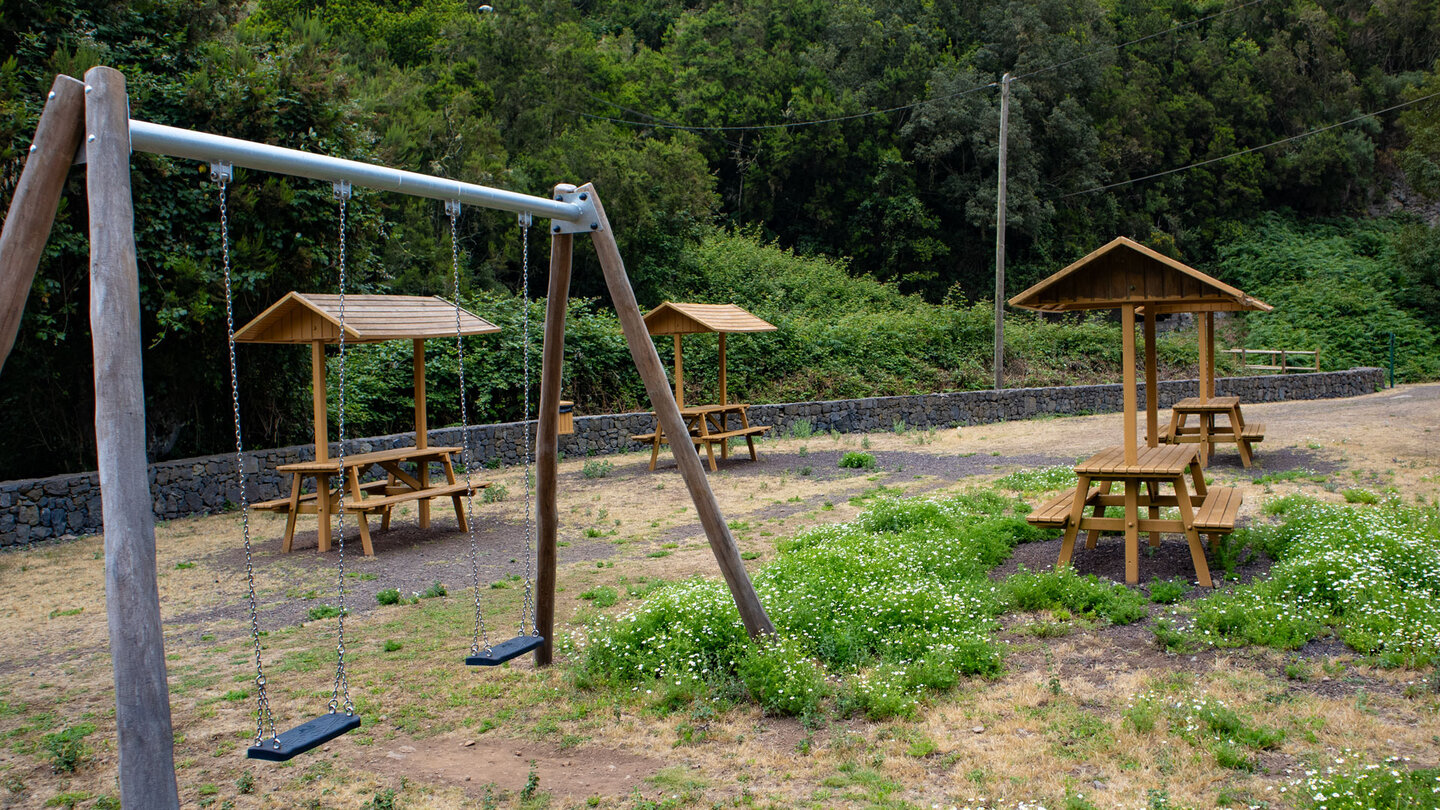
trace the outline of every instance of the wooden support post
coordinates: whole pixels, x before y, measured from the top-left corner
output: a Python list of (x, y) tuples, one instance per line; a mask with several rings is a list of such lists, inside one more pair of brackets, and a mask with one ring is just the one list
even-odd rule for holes
[(1215, 382), (1215, 335), (1214, 312), (1206, 312), (1204, 316), (1206, 339), (1207, 343), (1206, 352), (1205, 384), (1206, 388), (1205, 398), (1209, 399), (1216, 397)]
[(752, 639), (774, 633), (774, 627), (761, 604), (745, 569), (733, 537), (724, 519), (692, 442), (684, 440), (688, 433), (677, 399), (671, 397), (659, 358), (645, 325), (620, 255), (613, 232), (593, 187), (588, 184), (580, 188), (593, 198), (599, 228), (592, 232), (595, 248), (633, 359), (654, 407), (659, 425), (672, 440), (670, 444), (706, 535), (748, 633)]
[(148, 484), (137, 259), (134, 237), (134, 216), (130, 184), (128, 102), (123, 74), (108, 67), (94, 67), (85, 74), (85, 110), (91, 263), (90, 316), (94, 357), (96, 443), (104, 525), (106, 605), (115, 688), (119, 789), (126, 807), (179, 808), (173, 753), (173, 736), (157, 581), (152, 498)]
[(1005, 266), (1007, 196), (1007, 167), (1009, 96), (1010, 73), (1002, 75), (1000, 83), (1000, 114), (998, 138), (996, 240), (993, 361), (994, 390), (1004, 389), (1004, 342)]
[(55, 78), (49, 97), (41, 113), (30, 152), (15, 188), (0, 234), (0, 370), (4, 364), (17, 336), (28, 294), (50, 233), (67, 176), (85, 129), (85, 101), (82, 82), (61, 74)]
[(1124, 411), (1124, 462), (1128, 465), (1136, 464), (1138, 456), (1136, 431), (1137, 403), (1135, 327), (1135, 305), (1127, 303), (1121, 307), (1122, 323), (1122, 356)]
[(558, 560), (557, 532), (558, 528), (557, 498), (559, 406), (562, 377), (565, 327), (572, 263), (573, 235), (556, 233), (552, 238), (546, 314), (544, 329), (538, 428), (536, 438), (537, 475), (536, 484), (537, 512), (537, 538), (536, 629), (546, 640), (535, 652), (535, 666), (548, 666), (553, 660), (556, 577)]
[(726, 354), (726, 334), (722, 332), (718, 334), (719, 374), (719, 404), (723, 405), (727, 404), (727, 377)]
[(1157, 447), (1159, 443), (1158, 430), (1158, 395), (1156, 333), (1156, 316), (1148, 307), (1143, 320), (1143, 330), (1145, 346), (1146, 421), (1147, 447)]
[(1205, 314), (1197, 314), (1198, 338), (1198, 396), (1202, 399), (1207, 399), (1213, 396), (1208, 384), (1209, 377), (1213, 372), (1214, 357), (1210, 354), (1213, 344), (1210, 334), (1211, 319)]
[[(412, 354), (416, 443), (418, 449), (428, 448), (428, 428), (426, 410), (425, 345), (424, 339), (417, 339), (412, 342), (413, 349)], [(418, 522), (420, 528), (430, 528), (430, 500), (422, 498), (418, 503)], [(425, 461), (418, 462), (417, 478), (422, 488), (429, 488), (429, 463)]]
[(679, 408), (684, 408), (683, 383), (683, 371), (682, 338), (679, 333), (673, 336), (674, 344), (674, 374), (675, 400)]
[[(328, 424), (325, 344), (321, 341), (312, 341), (311, 346), (312, 372), (312, 398), (314, 429), (314, 449), (315, 461), (328, 461)], [(317, 498), (317, 547), (321, 552), (329, 550), (331, 536), (331, 506), (328, 487), (330, 479), (322, 474), (316, 474)]]

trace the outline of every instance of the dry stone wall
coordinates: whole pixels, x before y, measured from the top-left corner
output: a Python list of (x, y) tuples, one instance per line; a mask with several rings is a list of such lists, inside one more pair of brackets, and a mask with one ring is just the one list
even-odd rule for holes
[[(891, 429), (898, 421), (912, 427), (947, 427), (1026, 419), (1041, 415), (1113, 412), (1123, 407), (1121, 386), (1117, 384), (982, 391), (750, 406), (751, 424), (772, 425), (777, 433), (786, 433), (803, 420), (815, 431), (866, 432)], [(14, 547), (96, 533), (102, 529), (100, 491), (95, 472), (0, 483), (0, 547)], [(163, 520), (234, 509), (241, 499), (233, 454), (229, 454), (151, 464), (149, 472), (156, 519)], [(1337, 372), (1218, 379), (1217, 394), (1239, 396), (1243, 402), (1266, 402), (1358, 396), (1381, 389), (1385, 381), (1381, 368), (1361, 368)], [(567, 458), (643, 449), (629, 437), (652, 430), (653, 417), (646, 413), (576, 416), (574, 433), (560, 437), (559, 449)], [(313, 458), (310, 446), (251, 451), (244, 456), (252, 501), (277, 498), (289, 492), (289, 478), (274, 471), (277, 466)], [(471, 427), (467, 439), (476, 464), (495, 466), (521, 464), (526, 424), (518, 422)], [(413, 433), (351, 440), (346, 452), (357, 453), (414, 445)], [(1160, 382), (1159, 401), (1162, 408), (1197, 391), (1196, 380)], [(462, 439), (459, 427), (430, 430), (431, 445), (459, 445)]]

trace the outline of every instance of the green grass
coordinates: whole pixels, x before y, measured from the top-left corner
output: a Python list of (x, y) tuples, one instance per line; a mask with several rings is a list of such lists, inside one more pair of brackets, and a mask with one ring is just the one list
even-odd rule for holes
[(582, 476), (587, 479), (594, 479), (607, 477), (613, 470), (613, 463), (607, 460), (592, 459), (585, 462), (582, 467)]
[(1043, 468), (1019, 470), (997, 479), (995, 485), (1000, 488), (1022, 492), (1041, 492), (1075, 487), (1076, 477), (1072, 467), (1064, 465)]
[(1352, 756), (1346, 756), (1348, 767), (1336, 768), (1333, 764), (1320, 771), (1313, 771), (1302, 781), (1295, 783), (1295, 793), (1301, 800), (1300, 807), (1311, 810), (1371, 810), (1378, 808), (1389, 810), (1426, 810), (1437, 806), (1437, 795), (1440, 791), (1440, 769), (1409, 770), (1399, 757), (1388, 759), (1382, 764), (1357, 764)]
[(591, 601), (597, 608), (606, 608), (612, 606), (618, 602), (619, 596), (615, 588), (608, 586), (600, 586), (586, 591), (580, 594), (580, 598)]

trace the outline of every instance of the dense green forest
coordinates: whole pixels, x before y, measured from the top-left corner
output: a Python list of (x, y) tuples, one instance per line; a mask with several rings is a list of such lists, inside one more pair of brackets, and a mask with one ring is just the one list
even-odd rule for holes
[[(1436, 377), (1440, 310), (1440, 0), (1009, 0), (983, 4), (948, 2), (586, 0), (497, 3), (492, 14), (469, 0), (0, 0), (0, 207), (7, 207), (52, 76), (106, 63), (126, 72), (135, 117), (542, 194), (557, 182), (594, 182), (605, 202), (642, 306), (668, 299), (734, 300), (780, 325), (780, 332), (733, 340), (736, 392), (755, 401), (986, 387), (989, 368), (1000, 75), (1011, 74), (1008, 261), (1011, 294), (1119, 234), (1131, 235), (1278, 305), (1229, 329), (1229, 340), (1321, 350), (1327, 367), (1378, 362), (1393, 331), (1405, 379)], [(133, 158), (152, 458), (222, 451), (230, 440), (216, 190), (196, 164), (139, 154)], [(0, 378), (0, 476), (89, 468), (93, 455), (83, 172), (75, 171), (29, 302), (19, 341)], [(241, 171), (229, 196), (241, 321), (290, 290), (334, 290), (336, 208), (328, 185)], [(448, 294), (451, 238), (439, 203), (361, 191), (350, 205), (350, 290)], [(579, 241), (566, 386), (584, 412), (643, 405), (592, 254)], [(1059, 323), (1016, 314), (1007, 347), (1013, 385), (1105, 379), (1118, 362), (1114, 325), (1100, 318)], [(308, 402), (307, 358), (298, 350), (261, 346), (240, 351), (247, 442), (257, 447), (305, 440)], [(508, 327), (518, 322), (522, 243), (513, 216), (467, 209), (459, 231), (465, 293), (477, 312)], [(356, 352), (351, 422), (365, 432), (403, 428), (409, 403), (399, 346)], [(519, 336), (514, 330), (471, 343), (472, 413), (487, 421), (520, 416)], [(432, 424), (456, 419), (453, 354), (435, 346)], [(1178, 371), (1194, 355), (1184, 338), (1168, 340), (1165, 362)], [(697, 340), (693, 385), (704, 386), (709, 344)], [(545, 265), (547, 239), (532, 235), (531, 269)]]

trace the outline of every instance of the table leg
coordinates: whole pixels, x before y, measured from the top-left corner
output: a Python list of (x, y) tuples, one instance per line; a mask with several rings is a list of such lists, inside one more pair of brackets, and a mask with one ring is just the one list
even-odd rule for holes
[(1252, 465), (1251, 449), (1249, 443), (1243, 436), (1243, 420), (1240, 416), (1238, 406), (1231, 410), (1229, 417), (1240, 457), (1244, 468), (1249, 469)]
[(1056, 568), (1069, 565), (1072, 559), (1075, 542), (1083, 515), (1091, 477), (1084, 475), (1079, 475), (1077, 488), (1063, 538)]
[[(429, 498), (421, 498), (418, 504), (418, 518), (420, 529), (429, 528), (431, 523), (430, 502)], [(419, 479), (421, 489), (429, 489), (430, 462), (426, 460), (421, 460), (417, 462)]]
[(1138, 583), (1138, 532), (1137, 528), (1138, 514), (1138, 491), (1140, 482), (1135, 479), (1128, 479), (1124, 481), (1125, 491), (1125, 552), (1126, 582), (1133, 585)]
[(707, 441), (703, 442), (706, 449), (710, 469), (712, 472), (718, 470), (716, 463), (714, 452), (714, 443)]
[[(374, 553), (366, 514), (362, 511), (353, 512), (358, 525), (364, 556), (373, 557)], [(356, 506), (360, 505), (364, 498), (359, 479), (360, 470), (352, 467), (348, 472), (350, 495)]]
[(652, 443), (652, 452), (649, 467), (650, 472), (656, 469), (661, 441), (660, 440), (659, 429), (657, 426), (657, 431), (654, 439)]
[(1208, 459), (1212, 448), (1211, 441), (1211, 435), (1213, 428), (1213, 415), (1209, 413), (1203, 413), (1199, 415), (1200, 436), (1199, 447), (1199, 455), (1201, 466), (1208, 466)]
[[(1087, 530), (1086, 549), (1092, 549), (1096, 548), (1101, 532), (1095, 529)], [(1102, 518), (1107, 516), (1107, 507), (1097, 502), (1092, 510), (1092, 516)], [(1100, 483), (1099, 488), (1099, 495), (1105, 495), (1110, 493), (1112, 486), (1112, 481), (1105, 481)]]
[[(1202, 501), (1209, 494), (1204, 479), (1204, 471), (1202, 466), (1198, 459), (1192, 459), (1189, 468), (1194, 491), (1194, 499)], [(1180, 494), (1177, 489), (1177, 501)]]
[(317, 496), (317, 551), (322, 552), (328, 552), (331, 546), (332, 538), (332, 529), (331, 525), (332, 505), (330, 496), (329, 475), (323, 472), (316, 474)]
[[(1149, 498), (1148, 515), (1149, 519), (1157, 521), (1160, 517), (1161, 509), (1157, 502), (1159, 495), (1159, 482), (1152, 479), (1146, 481), (1146, 491)], [(1160, 546), (1161, 533), (1157, 531), (1147, 532), (1150, 547), (1156, 547)]]
[[(452, 502), (456, 513), (458, 529), (463, 532), (469, 532), (468, 523), (461, 494), (452, 495)], [(453, 466), (453, 459), (447, 454), (442, 463), (447, 483), (454, 484), (458, 482)], [(465, 492), (464, 497), (472, 497), (474, 492)], [(468, 469), (467, 471), (467, 483), (470, 482)]]
[(1194, 522), (1194, 511), (1187, 491), (1184, 474), (1174, 477), (1173, 482), (1185, 535), (1191, 554), (1196, 573), (1197, 581), (1202, 587), (1213, 587), (1203, 546)]
[(298, 472), (292, 474), (293, 476), (289, 506), (285, 531), (282, 543), (282, 553), (291, 553), (293, 546), (294, 533), (299, 507), (302, 475)]

